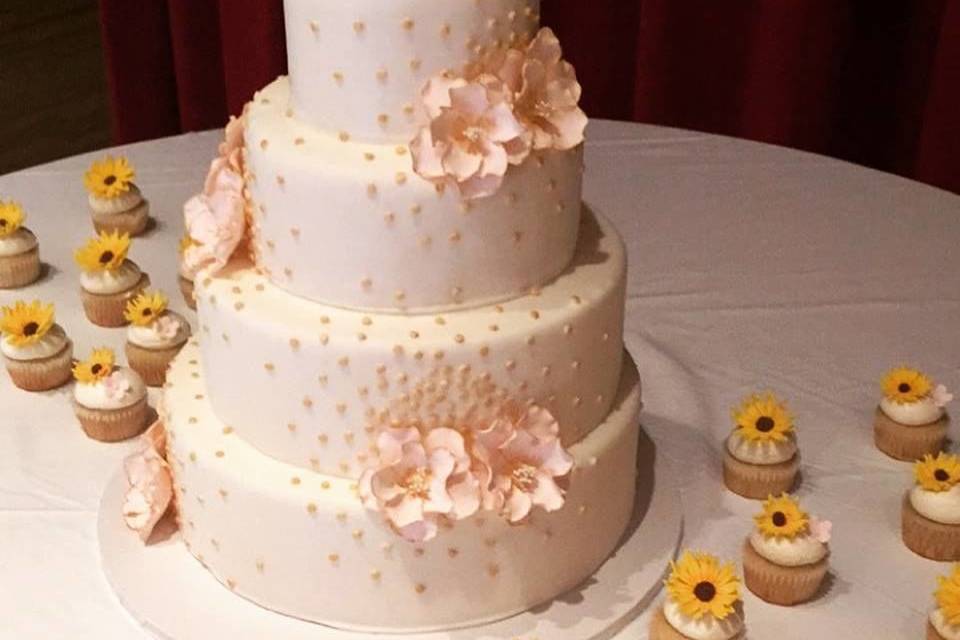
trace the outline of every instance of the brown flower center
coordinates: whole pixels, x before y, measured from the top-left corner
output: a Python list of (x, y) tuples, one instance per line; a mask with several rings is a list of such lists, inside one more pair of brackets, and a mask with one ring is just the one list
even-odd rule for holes
[(764, 433), (771, 431), (774, 427), (775, 423), (773, 419), (767, 416), (762, 416), (757, 419), (755, 425), (757, 430)]
[(6, 219), (0, 218), (0, 227), (4, 227), (7, 226), (8, 222)]
[(898, 391), (901, 393), (907, 393), (911, 390), (911, 386), (907, 383), (903, 382), (905, 383), (900, 383), (898, 386)]
[(110, 186), (114, 184), (117, 180), (117, 177), (111, 174), (111, 175), (106, 176), (103, 181), (105, 185)]
[(142, 314), (144, 317), (148, 317), (152, 315), (153, 314), (153, 310), (152, 309), (148, 307), (143, 309)]
[(103, 366), (98, 363), (93, 365), (92, 364), (91, 371), (94, 375), (98, 375), (102, 370)]
[(98, 261), (102, 264), (108, 264), (114, 259), (115, 255), (112, 251), (107, 250), (102, 253)]
[(705, 603), (712, 601), (716, 595), (716, 587), (710, 582), (706, 581), (702, 581), (695, 586), (693, 592), (697, 599)]
[(39, 328), (38, 323), (32, 321), (23, 326), (23, 335), (28, 337), (36, 334)]
[(787, 518), (783, 512), (777, 511), (772, 516), (772, 521), (774, 525), (778, 527), (784, 527), (787, 523)]
[(935, 470), (934, 475), (935, 479), (941, 482), (945, 482), (949, 480), (950, 476), (948, 472), (943, 469), (939, 468)]

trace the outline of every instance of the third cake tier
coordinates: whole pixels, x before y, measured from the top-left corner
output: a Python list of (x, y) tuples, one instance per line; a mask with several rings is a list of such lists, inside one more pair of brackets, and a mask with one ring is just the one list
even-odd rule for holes
[(532, 293), (499, 304), (427, 315), (377, 314), (326, 306), (293, 296), (277, 288), (253, 268), (237, 262), (218, 276), (197, 283), (202, 352), (210, 401), (218, 417), (239, 435), (272, 458), (339, 477), (359, 477), (381, 427), (404, 422), (411, 415), (428, 416), (432, 428), (501, 405), (503, 401), (534, 402), (549, 409), (559, 422), (561, 442), (567, 447), (583, 439), (609, 412), (621, 370), (626, 261), (621, 240), (612, 226), (601, 218), (585, 212), (575, 259), (559, 277)]

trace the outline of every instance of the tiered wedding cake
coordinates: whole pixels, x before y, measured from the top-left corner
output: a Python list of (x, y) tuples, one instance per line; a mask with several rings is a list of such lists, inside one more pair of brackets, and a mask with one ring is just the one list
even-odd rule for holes
[(285, 0), (290, 73), (259, 92), (229, 132), (202, 195), (188, 203), (185, 263), (195, 276), (200, 330), (170, 369), (162, 408), (182, 536), (191, 553), (232, 591), (270, 609), (343, 628), (400, 632), (477, 624), (528, 609), (580, 584), (609, 556), (624, 531), (633, 509), (640, 389), (636, 370), (622, 348), (626, 255), (614, 228), (580, 206), (583, 116), (576, 79), (550, 30), (540, 30), (537, 0)]

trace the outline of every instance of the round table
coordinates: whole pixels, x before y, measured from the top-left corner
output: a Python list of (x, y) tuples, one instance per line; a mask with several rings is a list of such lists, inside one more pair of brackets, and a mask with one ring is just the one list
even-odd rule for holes
[[(937, 576), (950, 567), (915, 556), (899, 542), (899, 501), (911, 481), (911, 466), (884, 457), (872, 444), (872, 415), (879, 397), (878, 379), (892, 365), (911, 362), (954, 390), (960, 383), (960, 197), (901, 178), (819, 156), (756, 143), (661, 127), (597, 121), (589, 129), (585, 200), (616, 223), (624, 235), (630, 256), (626, 341), (644, 377), (644, 426), (684, 467), (685, 545), (737, 560), (758, 505), (725, 491), (721, 481), (722, 441), (731, 428), (730, 408), (749, 392), (769, 389), (786, 398), (797, 419), (804, 480), (798, 492), (807, 510), (834, 521), (829, 589), (814, 603), (787, 609), (766, 604), (747, 592), (743, 596), (750, 637), (784, 640), (920, 637)], [(0, 444), (0, 609), (5, 637), (137, 638), (145, 636), (117, 601), (100, 570), (96, 536), (96, 510), (105, 484), (136, 443), (102, 444), (85, 438), (69, 409), (69, 388), (41, 395), (18, 391), (2, 374)], [(25, 206), (49, 270), (41, 282), (23, 291), (0, 291), (0, 305), (19, 298), (52, 300), (80, 355), (101, 344), (122, 349), (125, 331), (96, 328), (82, 316), (72, 251), (92, 233), (81, 178), (94, 153), (0, 177), (0, 198), (14, 198)], [(199, 189), (219, 139), (219, 131), (175, 137), (114, 149), (130, 157), (159, 224), (150, 234), (134, 242), (131, 255), (171, 297), (175, 310), (185, 311), (176, 289), (175, 259), (182, 202)], [(624, 635), (645, 638), (645, 627), (638, 621)]]

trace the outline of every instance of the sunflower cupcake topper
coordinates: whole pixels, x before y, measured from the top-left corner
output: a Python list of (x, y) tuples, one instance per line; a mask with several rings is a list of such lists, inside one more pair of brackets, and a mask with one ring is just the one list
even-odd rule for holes
[(115, 363), (115, 356), (112, 350), (106, 347), (95, 349), (89, 359), (77, 363), (73, 368), (73, 374), (77, 382), (84, 384), (94, 384), (106, 378), (112, 373)]
[(900, 366), (889, 371), (882, 379), (881, 386), (884, 397), (891, 402), (900, 405), (914, 404), (929, 399), (941, 408), (953, 400), (953, 395), (949, 393), (944, 385), (935, 385), (929, 377), (919, 370), (904, 366)]
[(93, 162), (84, 177), (85, 187), (91, 195), (101, 198), (114, 199), (129, 191), (135, 177), (135, 170), (125, 157), (115, 158), (109, 155), (102, 159)]
[(75, 261), (86, 272), (105, 271), (113, 271), (119, 268), (125, 261), (130, 244), (130, 238), (128, 234), (120, 234), (116, 232), (109, 234), (102, 232), (96, 237), (90, 240), (82, 247), (75, 252)]
[(745, 399), (740, 406), (733, 411), (733, 418), (735, 425), (735, 431), (746, 440), (752, 442), (781, 442), (786, 441), (793, 431), (793, 419), (783, 403), (778, 400), (772, 393), (761, 395), (752, 395)]
[(938, 606), (948, 624), (953, 625), (960, 625), (960, 565), (955, 565), (949, 576), (939, 576), (937, 580), (938, 586), (934, 594), (935, 599)]
[(15, 202), (6, 202), (0, 201), (0, 238), (9, 236), (16, 232), (22, 225), (26, 217), (21, 205)]
[(939, 452), (935, 457), (927, 453), (922, 460), (916, 462), (914, 466), (914, 474), (916, 483), (926, 491), (935, 492), (944, 492), (950, 490), (960, 482), (960, 458), (955, 455)]
[(127, 304), (124, 316), (130, 323), (136, 326), (148, 326), (160, 318), (166, 309), (168, 304), (168, 298), (161, 292), (142, 292), (134, 298), (130, 300)]
[(671, 563), (671, 573), (665, 582), (668, 595), (677, 605), (683, 614), (698, 620), (708, 615), (723, 621), (734, 612), (734, 605), (739, 599), (739, 581), (734, 572), (733, 563), (721, 564), (717, 558), (708, 554), (686, 551), (677, 563)]
[(810, 519), (809, 515), (801, 509), (797, 500), (787, 494), (776, 497), (770, 496), (763, 504), (763, 511), (754, 517), (758, 530), (766, 537), (773, 537), (793, 539), (809, 531)]
[(3, 307), (0, 327), (8, 343), (17, 347), (29, 346), (36, 343), (44, 337), (54, 325), (54, 304), (44, 304), (39, 301), (34, 301), (29, 304), (18, 300), (12, 307)]

